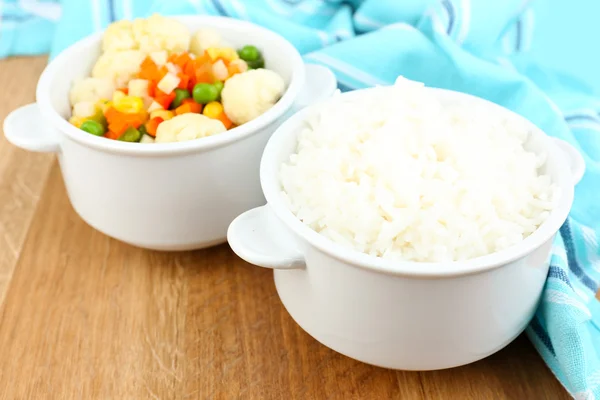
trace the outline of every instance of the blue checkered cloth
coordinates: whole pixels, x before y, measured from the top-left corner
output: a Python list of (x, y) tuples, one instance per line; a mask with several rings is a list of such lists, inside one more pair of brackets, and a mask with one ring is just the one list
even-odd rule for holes
[(342, 90), (349, 90), (393, 82), (399, 74), (429, 85), (467, 92), (493, 101), (525, 116), (549, 134), (571, 143), (583, 154), (588, 169), (576, 189), (574, 206), (554, 245), (550, 268), (541, 303), (527, 333), (544, 360), (571, 395), (578, 399), (600, 399), (600, 306), (595, 297), (600, 281), (600, 248), (598, 243), (600, 223), (600, 202), (595, 189), (600, 187), (600, 55), (593, 37), (600, 37), (600, 26), (597, 22), (600, 6), (598, 0), (581, 0), (577, 3), (552, 0), (531, 3), (521, 0), (349, 0), (172, 0), (164, 1), (126, 0), (61, 0), (62, 14), (59, 22), (58, 2), (28, 0), (12, 1), (0, 0), (0, 57), (15, 54), (35, 54), (50, 51), (52, 57), (81, 37), (102, 29), (112, 21), (150, 15), (155, 11), (166, 15), (187, 14), (223, 15), (255, 22), (280, 33), (293, 43), (307, 60), (327, 66), (335, 72)]

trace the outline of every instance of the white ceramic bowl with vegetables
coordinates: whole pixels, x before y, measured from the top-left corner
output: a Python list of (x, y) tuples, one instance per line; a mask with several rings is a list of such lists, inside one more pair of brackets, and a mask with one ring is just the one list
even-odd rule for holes
[(4, 122), (4, 134), (10, 142), (26, 150), (57, 153), (70, 201), (76, 212), (91, 226), (112, 237), (140, 247), (161, 250), (197, 249), (224, 242), (228, 224), (241, 212), (264, 203), (259, 182), (259, 162), (265, 144), (276, 127), (293, 112), (334, 92), (336, 84), (333, 74), (324, 67), (304, 64), (297, 50), (281, 36), (261, 27), (244, 21), (209, 16), (155, 17), (113, 24), (105, 31), (81, 40), (61, 53), (46, 67), (38, 83), (35, 103), (20, 108), (11, 113)]
[(567, 143), (547, 136), (527, 120), (499, 106), (463, 93), (421, 87), (400, 82), (398, 88), (377, 88), (346, 93), (323, 104), (299, 112), (279, 127), (266, 146), (261, 165), (261, 182), (268, 204), (242, 214), (229, 226), (228, 243), (240, 257), (253, 264), (273, 269), (277, 292), (288, 312), (304, 330), (328, 347), (357, 360), (384, 367), (408, 370), (427, 370), (453, 367), (478, 360), (503, 348), (524, 330), (535, 312), (547, 276), (553, 239), (571, 209), (575, 184), (580, 180), (586, 167), (580, 154)]

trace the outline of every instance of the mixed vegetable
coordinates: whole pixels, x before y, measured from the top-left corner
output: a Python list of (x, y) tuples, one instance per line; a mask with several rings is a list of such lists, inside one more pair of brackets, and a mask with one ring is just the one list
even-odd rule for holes
[(260, 50), (251, 44), (237, 50), (226, 44), (215, 30), (202, 29), (190, 35), (185, 26), (172, 19), (154, 15), (149, 18), (117, 22), (108, 27), (103, 38), (102, 52), (92, 71), (92, 76), (76, 82), (71, 90), (72, 116), (68, 122), (90, 134), (127, 142), (167, 142), (191, 140), (219, 133), (245, 123), (261, 115), (277, 102), (285, 89), (284, 81), (277, 73), (264, 68), (265, 62)]

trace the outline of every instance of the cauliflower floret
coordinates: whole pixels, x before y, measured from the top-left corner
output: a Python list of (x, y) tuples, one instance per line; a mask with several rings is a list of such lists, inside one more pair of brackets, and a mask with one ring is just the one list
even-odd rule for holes
[(199, 29), (192, 35), (190, 45), (190, 52), (198, 56), (202, 55), (205, 50), (209, 48), (220, 48), (222, 40), (221, 35), (216, 31), (212, 29)]
[(83, 102), (90, 102), (95, 103), (101, 99), (110, 99), (116, 88), (111, 79), (105, 78), (93, 78), (89, 77), (74, 82), (73, 87), (71, 88), (69, 96), (71, 105), (73, 106), (78, 103)]
[(76, 117), (80, 117), (85, 118), (93, 116), (96, 113), (97, 109), (95, 102), (87, 101), (80, 101), (82, 102), (74, 103), (73, 108), (72, 115)]
[(191, 140), (213, 135), (226, 131), (225, 127), (221, 121), (207, 117), (201, 114), (191, 113), (186, 113), (174, 117), (161, 123), (158, 127), (155, 139), (156, 143), (173, 142), (177, 142)]
[(190, 41), (190, 34), (188, 28), (176, 20), (155, 14), (147, 18), (138, 18), (132, 22), (125, 20), (112, 23), (107, 28), (103, 36), (102, 47), (103, 51), (141, 50), (142, 52), (147, 53), (164, 50), (171, 52), (178, 52), (187, 51)]
[(155, 51), (164, 50), (171, 52), (181, 52), (188, 51), (190, 40), (190, 33), (187, 27), (181, 23), (173, 19), (155, 14), (145, 19), (136, 19), (133, 23), (132, 29), (134, 38), (137, 43), (140, 50), (147, 53)]
[(126, 86), (128, 81), (133, 78), (135, 74), (139, 71), (141, 64), (145, 57), (143, 52), (136, 50), (126, 50), (124, 51), (112, 51), (103, 53), (99, 58), (93, 68), (92, 73), (92, 77), (97, 78), (108, 78), (112, 80), (117, 87), (121, 87)]
[(227, 116), (234, 124), (239, 125), (243, 124), (261, 115), (273, 106), (283, 94), (285, 88), (285, 84), (283, 78), (273, 71), (264, 69), (255, 69), (235, 75), (226, 81), (223, 89), (221, 95), (224, 110)]
[(138, 49), (139, 46), (134, 37), (133, 31), (132, 29), (133, 25), (131, 21), (123, 20), (110, 24), (107, 28), (103, 36), (102, 45), (102, 50), (105, 52), (110, 51), (133, 50)]

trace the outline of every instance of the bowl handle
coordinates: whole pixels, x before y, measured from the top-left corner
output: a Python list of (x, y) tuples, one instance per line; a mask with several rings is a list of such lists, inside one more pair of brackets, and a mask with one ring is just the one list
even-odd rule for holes
[(585, 172), (586, 167), (585, 162), (582, 156), (576, 148), (562, 139), (553, 138), (554, 142), (560, 149), (564, 155), (566, 159), (571, 170), (571, 173), (574, 185), (576, 185), (582, 178)]
[(16, 146), (30, 151), (41, 152), (57, 152), (60, 150), (58, 134), (46, 123), (37, 104), (32, 103), (16, 109), (9, 114), (4, 121), (3, 128), (5, 136), (9, 142)]
[(252, 264), (270, 269), (300, 269), (305, 267), (305, 262), (303, 257), (294, 245), (294, 240), (282, 228), (281, 224), (268, 205), (248, 210), (237, 217), (230, 225), (228, 229), (227, 238), (230, 246), (239, 257)]
[(337, 82), (334, 74), (330, 69), (320, 65), (305, 63), (305, 84), (297, 98), (293, 106), (293, 112), (297, 111), (307, 106), (329, 98), (337, 89)]

